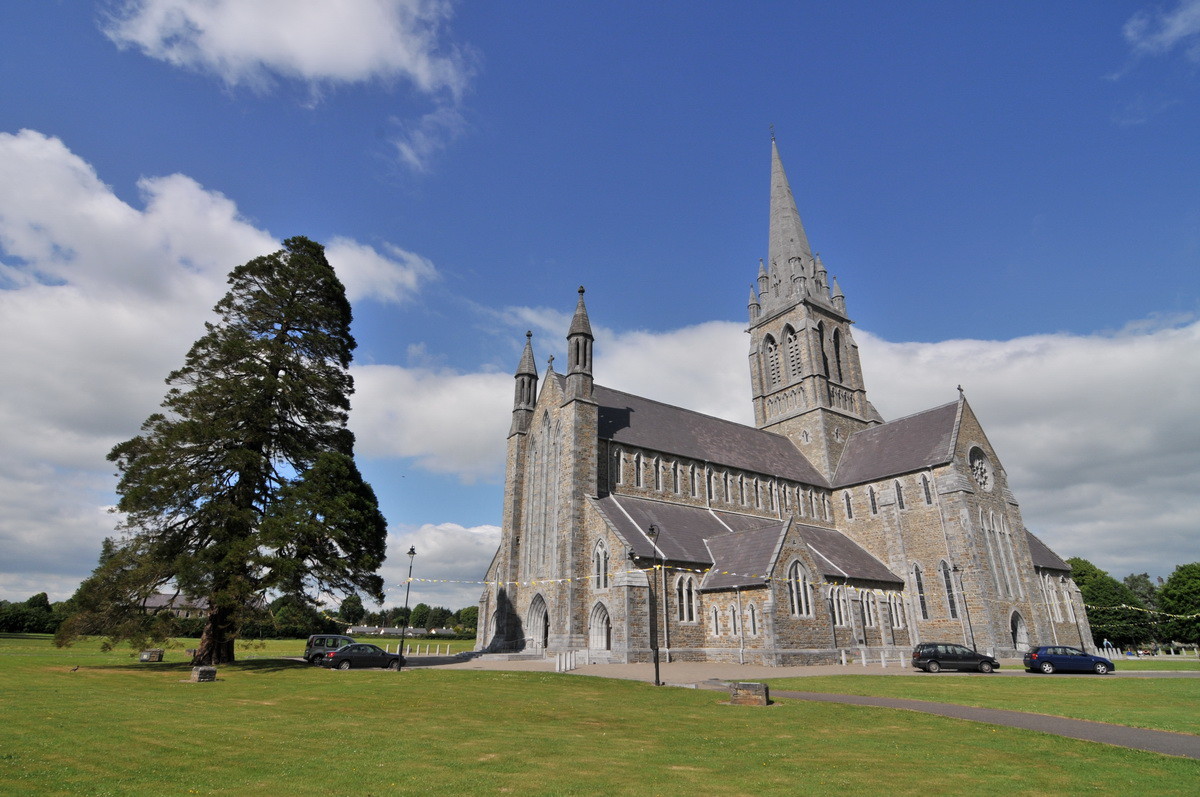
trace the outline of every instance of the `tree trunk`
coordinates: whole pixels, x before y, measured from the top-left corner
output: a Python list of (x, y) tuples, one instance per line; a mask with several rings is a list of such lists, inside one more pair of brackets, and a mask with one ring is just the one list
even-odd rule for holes
[(234, 623), (234, 611), (228, 607), (214, 605), (210, 608), (194, 661), (195, 664), (214, 666), (220, 664), (235, 662), (234, 637), (236, 630)]

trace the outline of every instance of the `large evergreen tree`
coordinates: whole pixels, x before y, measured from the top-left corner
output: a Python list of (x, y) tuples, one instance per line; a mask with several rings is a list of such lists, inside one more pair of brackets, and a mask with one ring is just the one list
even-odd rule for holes
[(1127, 586), (1085, 559), (1074, 557), (1066, 560), (1072, 567), (1072, 578), (1079, 588), (1086, 607), (1094, 641), (1098, 646), (1105, 638), (1118, 647), (1131, 646), (1154, 639), (1158, 633), (1155, 615), (1142, 611), (1144, 607), (1138, 597)]
[(1200, 562), (1177, 566), (1159, 591), (1160, 606), (1162, 611), (1176, 616), (1169, 618), (1167, 625), (1171, 639), (1175, 641), (1193, 644), (1200, 643)]
[(164, 411), (148, 417), (139, 436), (115, 446), (109, 456), (120, 472), (118, 510), (124, 514), (121, 543), (81, 589), (99, 603), (83, 606), (59, 636), (64, 644), (76, 633), (98, 631), (133, 640), (146, 625), (113, 626), (112, 606), (119, 603), (127, 617), (147, 595), (169, 584), (188, 597), (206, 599), (209, 607), (196, 660), (210, 665), (234, 660), (234, 642), (242, 617), (268, 590), (307, 600), (324, 591), (360, 592), (382, 600), (382, 581), (375, 573), (384, 559), (386, 528), (374, 494), (353, 463), (353, 436), (346, 427), (353, 384), (348, 369), (355, 343), (350, 333), (351, 310), (343, 288), (318, 243), (299, 236), (285, 241), (283, 249), (235, 268), (229, 277), (230, 290), (214, 308), (217, 319), (190, 349), (183, 367), (169, 375)]

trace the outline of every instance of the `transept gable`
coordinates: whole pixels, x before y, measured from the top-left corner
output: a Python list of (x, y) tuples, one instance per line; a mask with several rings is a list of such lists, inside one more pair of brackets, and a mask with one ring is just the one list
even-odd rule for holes
[(851, 435), (840, 459), (832, 482), (834, 487), (843, 487), (890, 477), (951, 462), (955, 455), (954, 445), (957, 437), (959, 402), (952, 402), (944, 405), (883, 424), (866, 428)]

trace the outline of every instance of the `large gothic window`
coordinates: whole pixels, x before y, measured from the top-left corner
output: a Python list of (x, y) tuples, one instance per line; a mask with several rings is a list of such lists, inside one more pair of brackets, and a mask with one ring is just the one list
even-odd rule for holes
[(787, 580), (789, 597), (789, 603), (792, 614), (798, 616), (811, 616), (812, 612), (811, 597), (811, 584), (807, 572), (799, 562), (795, 561), (789, 567)]
[(842, 586), (836, 586), (832, 588), (830, 595), (834, 618), (834, 622), (835, 626), (843, 627), (848, 625), (850, 616), (849, 601), (846, 589)]
[(792, 381), (796, 381), (803, 375), (802, 368), (802, 352), (801, 341), (795, 330), (789, 326), (784, 329), (784, 340), (786, 351), (789, 375)]
[(833, 346), (835, 371), (834, 372), (834, 378), (839, 382), (844, 382), (842, 362), (842, 347), (840, 330), (834, 329), (832, 340)]
[(774, 388), (782, 382), (780, 355), (776, 341), (772, 336), (767, 336), (764, 343), (764, 347), (766, 372), (769, 386)]
[(823, 322), (819, 322), (816, 327), (817, 345), (817, 351), (819, 352), (822, 371), (824, 376), (829, 377), (830, 375), (829, 359), (826, 350), (826, 343), (825, 328)]
[(594, 554), (593, 568), (594, 586), (599, 589), (605, 589), (609, 587), (609, 553), (606, 544), (601, 540), (597, 542)]
[(929, 614), (922, 571), (920, 565), (914, 565), (913, 570), (913, 578), (919, 604), (921, 618), (925, 620), (929, 620)]
[(875, 627), (877, 624), (878, 612), (876, 599), (873, 593), (869, 592), (863, 592), (862, 602), (862, 606), (864, 622), (864, 627)]
[(951, 618), (958, 618), (958, 612), (953, 582), (951, 569), (945, 561), (940, 563), (940, 569), (947, 598), (949, 614)]
[(677, 619), (682, 622), (695, 622), (698, 612), (698, 595), (694, 577), (689, 575), (680, 577), (676, 582)]

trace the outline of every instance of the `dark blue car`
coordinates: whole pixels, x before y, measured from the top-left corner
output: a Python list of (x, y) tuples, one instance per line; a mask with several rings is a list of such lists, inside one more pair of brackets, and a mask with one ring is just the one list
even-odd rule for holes
[(375, 645), (363, 643), (354, 643), (326, 653), (323, 657), (319, 658), (316, 663), (325, 667), (346, 670), (353, 668), (387, 668), (393, 670), (398, 670), (404, 665), (404, 659), (400, 654), (387, 652)]
[(1024, 666), (1028, 671), (1049, 674), (1059, 671), (1066, 672), (1094, 672), (1102, 675), (1116, 669), (1113, 662), (1109, 659), (1089, 654), (1077, 648), (1065, 646), (1043, 646), (1034, 648), (1024, 655)]

